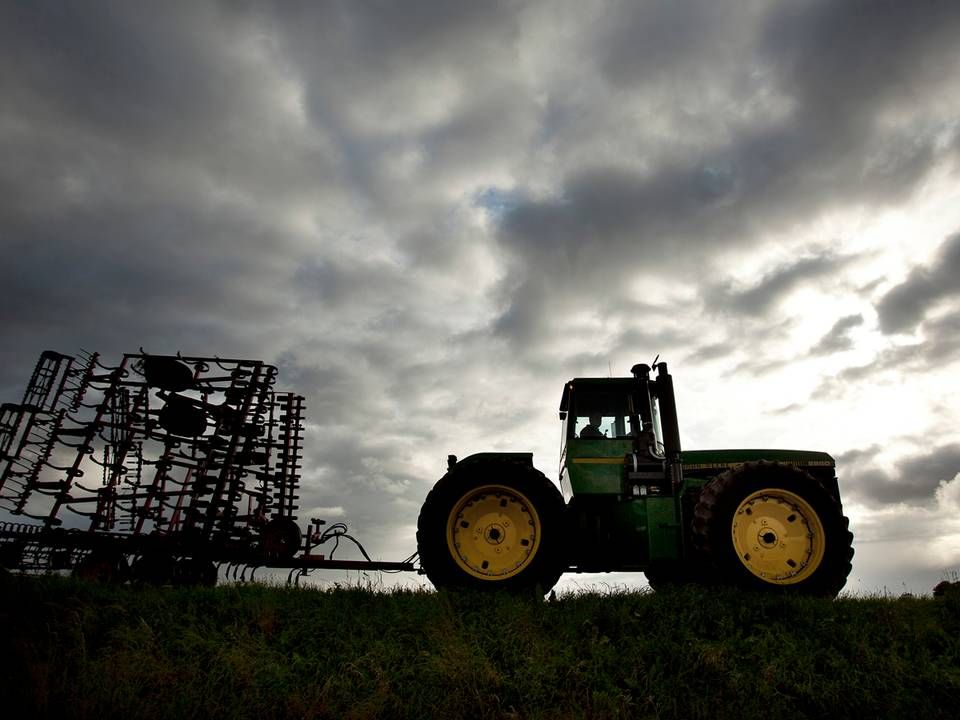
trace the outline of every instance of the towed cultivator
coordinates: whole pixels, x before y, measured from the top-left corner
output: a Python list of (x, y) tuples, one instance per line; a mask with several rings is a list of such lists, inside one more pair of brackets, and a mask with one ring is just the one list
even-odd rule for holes
[[(290, 569), (289, 579), (319, 568), (391, 570), (414, 570), (413, 558), (400, 562), (373, 562), (341, 522), (323, 529), (324, 521), (315, 518), (305, 534), (296, 520), (304, 409), (302, 396), (275, 390), (276, 368), (259, 361), (126, 353), (118, 366), (104, 365), (97, 353), (69, 356), (49, 351), (41, 354), (21, 403), (0, 406), (0, 513), (10, 519), (0, 523), (0, 565), (29, 573), (68, 568), (81, 577), (131, 579), (155, 583), (216, 583), (218, 567), (243, 578), (261, 566)], [(337, 547), (342, 538), (357, 544), (365, 561), (335, 560), (313, 551), (330, 541)]]

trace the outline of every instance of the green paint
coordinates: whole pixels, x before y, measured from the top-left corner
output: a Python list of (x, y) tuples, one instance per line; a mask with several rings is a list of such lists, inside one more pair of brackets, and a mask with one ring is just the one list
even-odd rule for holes
[[(570, 480), (572, 490), (574, 494), (620, 494), (622, 490), (623, 466), (622, 460), (626, 454), (632, 450), (632, 441), (628, 439), (570, 439), (567, 445), (565, 461)], [(576, 462), (578, 460), (610, 459), (612, 464), (603, 464)], [(618, 458), (619, 462), (613, 463)]]
[(681, 548), (680, 526), (677, 515), (677, 507), (674, 497), (649, 497), (645, 499), (647, 526), (647, 534), (649, 545), (649, 560), (654, 561), (666, 559), (680, 559)]
[(712, 463), (724, 463), (731, 464), (763, 460), (802, 464), (813, 463), (818, 465), (826, 463), (832, 466), (835, 462), (832, 456), (824, 452), (797, 450), (773, 449), (728, 449), (724, 450), (705, 450), (685, 451), (681, 453), (682, 460), (685, 466)]

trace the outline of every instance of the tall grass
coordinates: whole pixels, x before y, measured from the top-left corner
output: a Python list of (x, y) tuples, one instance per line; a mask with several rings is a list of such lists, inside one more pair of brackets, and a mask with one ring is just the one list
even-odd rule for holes
[(54, 578), (3, 578), (0, 604), (3, 662), (0, 706), (13, 712), (7, 717), (280, 718), (717, 718), (956, 717), (960, 700), (960, 598), (926, 599), (850, 598), (831, 601), (691, 588), (658, 594), (639, 592), (567, 595), (548, 603), (534, 598), (402, 590), (386, 593), (354, 588), (323, 591), (250, 585), (199, 589), (110, 587)]

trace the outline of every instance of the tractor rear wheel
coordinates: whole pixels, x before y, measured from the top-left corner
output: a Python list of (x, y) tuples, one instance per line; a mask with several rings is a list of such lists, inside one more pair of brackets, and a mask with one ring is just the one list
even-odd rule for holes
[(853, 536), (838, 502), (819, 481), (803, 470), (780, 463), (762, 461), (746, 464), (715, 477), (704, 488), (694, 512), (693, 530), (695, 547), (710, 560), (720, 582), (729, 582), (740, 586), (835, 597), (842, 589), (851, 570)]
[(436, 588), (466, 587), (487, 590), (502, 589), (516, 591), (536, 589), (544, 595), (554, 586), (565, 568), (562, 546), (563, 499), (556, 487), (540, 472), (529, 466), (507, 463), (485, 463), (466, 467), (455, 467), (436, 483), (423, 504), (418, 521), (417, 540), (421, 566)]

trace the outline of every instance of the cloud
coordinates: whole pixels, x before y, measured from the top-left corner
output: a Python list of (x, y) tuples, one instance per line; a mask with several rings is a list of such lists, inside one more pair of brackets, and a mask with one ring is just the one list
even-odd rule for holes
[(311, 517), (318, 517), (322, 519), (327, 518), (341, 518), (346, 514), (344, 508), (340, 506), (327, 507), (319, 506), (310, 508), (305, 514)]
[(708, 289), (705, 295), (705, 303), (712, 309), (720, 309), (737, 314), (749, 316), (760, 316), (766, 314), (798, 287), (810, 285), (812, 280), (831, 276), (840, 267), (852, 261), (851, 257), (836, 257), (829, 254), (819, 256), (804, 258), (777, 268), (765, 274), (753, 285), (745, 289), (736, 289), (729, 283)]
[(892, 465), (881, 465), (872, 460), (880, 449), (877, 445), (866, 449), (849, 451), (836, 457), (843, 490), (854, 499), (874, 507), (900, 503), (918, 506), (928, 506), (935, 501), (937, 491), (941, 484), (952, 481), (960, 471), (960, 444), (951, 443), (898, 458)]
[[(616, 85), (629, 88), (673, 81), (680, 76), (700, 90), (706, 89), (718, 66), (725, 67), (743, 61), (744, 53), (751, 54), (755, 49), (754, 39), (768, 3), (749, 0), (722, 7), (708, 0), (695, 0), (680, 6), (661, 0), (641, 4), (621, 3), (611, 18), (605, 46), (600, 52), (602, 72)], [(712, 57), (715, 63), (702, 63), (703, 57)]]
[(887, 292), (877, 304), (880, 326), (884, 333), (911, 332), (933, 306), (942, 300), (960, 295), (960, 232), (948, 238), (939, 249), (930, 267), (919, 267), (912, 270), (905, 281)]
[(887, 343), (878, 350), (870, 361), (862, 364), (848, 366), (825, 378), (814, 392), (812, 397), (838, 396), (853, 384), (874, 382), (885, 373), (894, 372), (902, 375), (909, 372), (932, 373), (949, 367), (960, 358), (960, 314), (956, 310), (946, 315), (923, 322), (919, 327), (920, 340), (904, 344)]
[(850, 330), (862, 325), (864, 321), (862, 315), (858, 314), (843, 317), (836, 322), (831, 329), (811, 350), (811, 354), (831, 354), (853, 348), (853, 342), (849, 335)]
[[(519, 329), (537, 326), (545, 308), (554, 308), (575, 294), (592, 294), (600, 283), (620, 292), (634, 277), (681, 277), (687, 268), (768, 242), (768, 228), (791, 226), (843, 205), (903, 201), (939, 161), (934, 150), (956, 131), (950, 104), (932, 118), (915, 117), (911, 110), (919, 98), (932, 100), (950, 91), (937, 67), (953, 67), (959, 62), (950, 30), (960, 27), (960, 13), (941, 2), (866, 10), (859, 4), (817, 2), (767, 8), (763, 3), (743, 3), (733, 23), (706, 2), (676, 8), (660, 3), (614, 5), (598, 36), (608, 55), (602, 66), (613, 84), (632, 88), (629, 109), (639, 113), (645, 100), (668, 113), (648, 126), (640, 121), (623, 136), (618, 147), (638, 147), (637, 152), (608, 155), (600, 144), (592, 161), (563, 149), (564, 141), (606, 129), (574, 98), (561, 102), (566, 119), (578, 114), (580, 122), (566, 121), (550, 139), (561, 176), (550, 193), (524, 201), (503, 216), (498, 239), (515, 260), (506, 289), (503, 329), (517, 329), (518, 344), (529, 337)], [(829, 271), (825, 259), (809, 258), (761, 283), (729, 299), (733, 310), (758, 313), (810, 275)], [(716, 84), (742, 113), (712, 106), (709, 91), (691, 98), (687, 117), (669, 115), (679, 107), (663, 100), (663, 86), (690, 66), (706, 69), (693, 77), (698, 91)], [(687, 42), (701, 22), (711, 26), (712, 36), (696, 43)], [(737, 62), (715, 48), (728, 42), (737, 51)], [(565, 277), (566, 284), (544, 283), (543, 277)], [(666, 52), (674, 40), (688, 52)], [(653, 41), (637, 43), (632, 28)], [(603, 102), (602, 86), (588, 97)], [(753, 63), (742, 63), (743, 48)]]
[(851, 525), (856, 553), (854, 580), (848, 587), (857, 591), (857, 583), (862, 577), (868, 581), (858, 589), (876, 592), (877, 587), (896, 594), (906, 591), (929, 594), (935, 584), (944, 579), (953, 579), (960, 567), (960, 475), (939, 482), (930, 501), (923, 506), (896, 504), (866, 508), (848, 506), (848, 512), (855, 517)]

